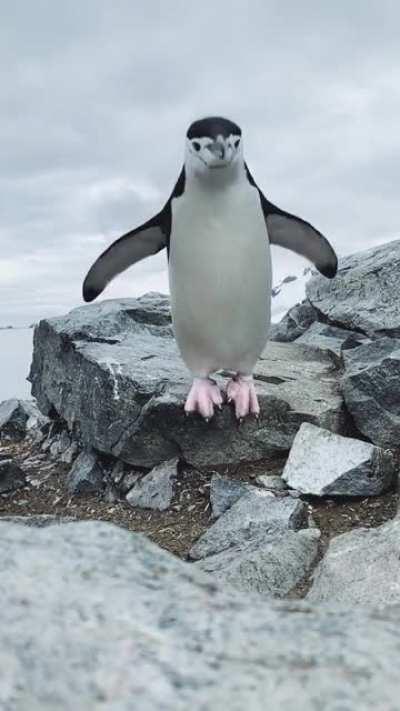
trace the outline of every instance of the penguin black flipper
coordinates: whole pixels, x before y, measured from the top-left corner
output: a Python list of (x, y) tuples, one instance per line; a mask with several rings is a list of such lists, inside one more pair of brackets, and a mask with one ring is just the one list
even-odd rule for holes
[(313, 263), (320, 273), (329, 278), (333, 278), (337, 272), (338, 260), (335, 252), (327, 239), (315, 228), (309, 223), (301, 218), (282, 210), (267, 199), (255, 182), (246, 165), (247, 175), (250, 183), (256, 187), (259, 193), (262, 208), (270, 243), (290, 250), (306, 258)]
[(83, 299), (87, 302), (93, 301), (104, 289), (111, 280), (123, 271), (137, 262), (158, 252), (164, 248), (169, 249), (169, 244), (171, 228), (171, 202), (172, 198), (180, 195), (184, 188), (184, 170), (182, 170), (173, 192), (162, 210), (142, 225), (123, 235), (109, 246), (92, 265), (83, 283)]
[(83, 283), (83, 299), (87, 302), (93, 301), (113, 278), (129, 267), (142, 259), (155, 254), (166, 246), (167, 235), (163, 229), (163, 218), (162, 211), (142, 225), (122, 236), (113, 243), (99, 256), (90, 269)]

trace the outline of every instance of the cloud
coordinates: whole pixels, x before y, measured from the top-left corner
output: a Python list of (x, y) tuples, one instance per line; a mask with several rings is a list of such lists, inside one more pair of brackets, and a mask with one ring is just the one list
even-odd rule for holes
[[(400, 212), (397, 194), (400, 145), (397, 126), (400, 107), (397, 27), (400, 19), (399, 5), (389, 1), (366, 3), (356, 0), (349, 4), (252, 0), (194, 4), (180, 0), (173, 3), (90, 0), (62, 4), (43, 0), (30, 4), (17, 0), (3, 8), (0, 35), (2, 78), (0, 100), (0, 190), (1, 200), (0, 323), (12, 319), (21, 322), (67, 310), (81, 303), (81, 281), (93, 259), (115, 238), (152, 215), (165, 202), (181, 167), (185, 129), (194, 118), (211, 113), (225, 114), (243, 126), (246, 158), (257, 181), (271, 201), (314, 222), (343, 254), (397, 236)], [(159, 255), (130, 269), (110, 286), (105, 296), (124, 296), (167, 286), (164, 255)], [(273, 254), (276, 280), (290, 272), (301, 273), (305, 261), (278, 248)]]

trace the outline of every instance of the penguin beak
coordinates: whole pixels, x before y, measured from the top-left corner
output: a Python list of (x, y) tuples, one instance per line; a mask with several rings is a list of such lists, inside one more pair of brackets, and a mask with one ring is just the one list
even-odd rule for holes
[(225, 144), (218, 140), (215, 140), (212, 144), (208, 146), (208, 149), (213, 155), (217, 160), (224, 160), (225, 156)]

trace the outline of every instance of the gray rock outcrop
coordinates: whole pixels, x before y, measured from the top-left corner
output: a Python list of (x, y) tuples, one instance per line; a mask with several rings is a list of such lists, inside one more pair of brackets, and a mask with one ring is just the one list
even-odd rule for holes
[(254, 491), (248, 491), (220, 517), (200, 538), (193, 546), (190, 551), (190, 558), (198, 559), (213, 555), (233, 546), (238, 546), (258, 537), (262, 534), (280, 531), (297, 530), (306, 524), (307, 508), (303, 502), (287, 498), (277, 498), (270, 492), (254, 488)]
[(140, 711), (215, 711), (225, 707), (231, 711), (278, 709), (282, 711), (338, 710), (397, 711), (400, 683), (396, 669), (400, 615), (399, 605), (376, 611), (353, 606), (314, 606), (305, 602), (272, 601), (250, 593), (240, 594), (222, 588), (215, 579), (159, 549), (144, 538), (105, 523), (83, 522), (38, 529), (0, 522), (0, 650), (0, 706), (15, 711), (70, 711), (78, 709), (111, 709), (127, 711), (140, 706)]
[(306, 284), (306, 296), (319, 314), (319, 319), (352, 331), (359, 331), (373, 337), (382, 336), (400, 337), (400, 286), (399, 282), (400, 264), (400, 240), (396, 240), (383, 245), (345, 257), (340, 260), (338, 272), (335, 279), (329, 280), (317, 275)]
[(289, 486), (305, 494), (320, 496), (370, 496), (379, 494), (388, 489), (393, 481), (395, 470), (395, 463), (391, 453), (367, 442), (337, 435), (305, 422), (300, 428), (290, 451), (282, 476)]
[(361, 528), (341, 535), (331, 541), (328, 551), (315, 572), (313, 585), (308, 595), (308, 599), (313, 602), (338, 602), (354, 605), (370, 604), (375, 605), (398, 604), (400, 597), (400, 517), (374, 529)]
[[(238, 430), (231, 408), (226, 405), (208, 425), (197, 416), (186, 418), (183, 405), (190, 383), (189, 376), (178, 353), (167, 317), (165, 296), (147, 295), (141, 298), (102, 302), (73, 310), (67, 316), (41, 321), (34, 334), (34, 353), (30, 376), (33, 392), (43, 412), (50, 414), (56, 412), (67, 424), (69, 431), (87, 448), (92, 448), (138, 467), (153, 467), (161, 462), (178, 456), (197, 466), (259, 460), (272, 453), (288, 451), (301, 422), (308, 421), (339, 432), (343, 426), (344, 414), (337, 375), (328, 356), (295, 344), (269, 343), (257, 365), (255, 375), (262, 412), (261, 422), (248, 421)], [(219, 379), (222, 386), (227, 380), (222, 373)], [(157, 315), (159, 307), (162, 313), (160, 324)]]
[(383, 338), (344, 353), (345, 367), (345, 373), (342, 382), (342, 389), (347, 405), (359, 430), (373, 442), (379, 446), (398, 448), (400, 444), (400, 339)]

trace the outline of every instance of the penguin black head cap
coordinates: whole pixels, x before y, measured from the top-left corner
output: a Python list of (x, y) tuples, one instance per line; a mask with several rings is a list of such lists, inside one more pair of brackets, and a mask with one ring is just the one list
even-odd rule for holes
[(228, 119), (222, 117), (214, 116), (212, 117), (206, 117), (192, 123), (187, 130), (187, 138), (192, 139), (207, 136), (211, 138), (215, 138), (220, 135), (227, 139), (231, 135), (236, 135), (241, 136), (242, 132), (240, 127), (235, 123)]

